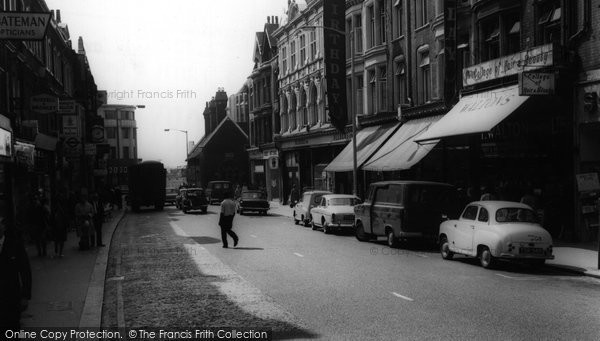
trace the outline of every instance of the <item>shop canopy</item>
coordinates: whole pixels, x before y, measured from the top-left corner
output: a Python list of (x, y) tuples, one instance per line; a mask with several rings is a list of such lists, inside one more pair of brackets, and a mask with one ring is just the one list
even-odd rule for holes
[(519, 96), (518, 85), (508, 87), (463, 97), (448, 113), (428, 130), (416, 139), (415, 141), (421, 144), (427, 144), (431, 141), (435, 141), (445, 137), (487, 132), (489, 131), (506, 118), (527, 100), (529, 96)]
[[(367, 127), (357, 132), (356, 136), (357, 150), (357, 168), (360, 168), (363, 163), (378, 149), (399, 126), (399, 123), (393, 123), (384, 125)], [(324, 170), (328, 172), (348, 172), (353, 171), (353, 144), (352, 140), (336, 157)]]
[(435, 146), (439, 140), (434, 141), (425, 145), (420, 145), (415, 142), (416, 138), (421, 136), (431, 126), (440, 120), (443, 116), (434, 116), (420, 119), (411, 120), (403, 124), (387, 142), (365, 163), (361, 169), (371, 171), (392, 171), (409, 169), (429, 153)]

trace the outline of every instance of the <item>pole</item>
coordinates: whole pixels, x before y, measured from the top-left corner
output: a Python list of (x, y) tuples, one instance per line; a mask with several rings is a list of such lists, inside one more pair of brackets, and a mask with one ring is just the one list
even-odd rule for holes
[(599, 219), (598, 226), (597, 234), (598, 242), (598, 260), (597, 258), (598, 264), (598, 270), (600, 270), (600, 198), (598, 199), (597, 200), (597, 206)]
[(352, 136), (353, 158), (353, 194), (358, 196), (358, 183), (357, 154), (356, 131), (356, 121), (357, 117), (355, 108), (354, 107), (356, 102), (355, 98), (354, 87), (355, 78), (354, 71), (355, 73), (354, 48), (355, 31), (353, 23), (350, 31), (351, 63), (351, 97), (350, 110), (352, 122)]
[(185, 160), (186, 162), (189, 155), (189, 148), (188, 135), (188, 131), (186, 131), (188, 130), (184, 131), (186, 136), (186, 156)]

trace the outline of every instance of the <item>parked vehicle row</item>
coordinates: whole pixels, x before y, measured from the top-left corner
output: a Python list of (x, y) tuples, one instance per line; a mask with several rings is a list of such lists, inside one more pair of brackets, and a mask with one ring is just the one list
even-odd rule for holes
[[(219, 204), (226, 198), (232, 196), (233, 192), (228, 192), (230, 184), (224, 187), (224, 182), (212, 182), (208, 184), (214, 187), (209, 195), (208, 191), (202, 188), (181, 188), (173, 201), (176, 207), (186, 213), (192, 211), (199, 210), (203, 213), (207, 213), (208, 205), (214, 203)], [(237, 199), (236, 206), (236, 211), (242, 215), (248, 212), (255, 212), (266, 216), (270, 207), (269, 203), (264, 192), (256, 190), (243, 190)], [(169, 201), (168, 196), (166, 201)], [(224, 198), (219, 200), (217, 198)]]
[(303, 193), (301, 200), (293, 208), (292, 214), (294, 222), (330, 233), (334, 231), (353, 231), (359, 241), (375, 240), (379, 237), (385, 237), (389, 247), (398, 247), (400, 243), (415, 240), (425, 240), (439, 245), (441, 256), (449, 261), (456, 254), (477, 257), (484, 268), (492, 268), (498, 259), (525, 261), (536, 266), (544, 265), (545, 260), (554, 258), (552, 251), (552, 239), (549, 233), (538, 223), (536, 213), (528, 206), (521, 203), (502, 201), (480, 201), (471, 203), (464, 207), (460, 207), (456, 189), (451, 185), (443, 183), (416, 181), (387, 181), (372, 183), (364, 204), (358, 197), (351, 195), (334, 194), (327, 191), (308, 191)]

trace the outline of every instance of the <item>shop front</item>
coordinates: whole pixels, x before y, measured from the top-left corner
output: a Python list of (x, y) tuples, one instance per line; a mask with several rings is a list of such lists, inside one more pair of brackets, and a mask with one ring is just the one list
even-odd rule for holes
[(251, 184), (253, 188), (262, 189), (267, 193), (268, 200), (275, 200), (280, 198), (280, 187), (279, 154), (278, 150), (273, 148), (274, 149), (258, 150), (249, 151), (250, 162)]
[(12, 163), (13, 165), (12, 131), (9, 119), (2, 115), (0, 115), (0, 218), (11, 220), (14, 218), (13, 193), (13, 184), (11, 171)]

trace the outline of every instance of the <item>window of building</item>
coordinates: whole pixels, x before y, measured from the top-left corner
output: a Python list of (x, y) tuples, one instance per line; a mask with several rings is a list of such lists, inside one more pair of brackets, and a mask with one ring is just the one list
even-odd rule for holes
[(414, 7), (415, 9), (416, 27), (419, 28), (425, 25), (429, 22), (427, 4), (427, 0), (415, 0), (415, 5)]
[(304, 34), (303, 34), (301, 35), (300, 36), (300, 66), (304, 66), (306, 59), (306, 38)]
[(315, 60), (316, 58), (317, 52), (316, 35), (316, 31), (311, 31), (310, 34), (310, 50), (311, 60)]
[(402, 1), (404, 0), (396, 0), (394, 4), (393, 11), (393, 37), (396, 38), (401, 37), (403, 34), (403, 10)]
[(431, 76), (430, 61), (429, 50), (426, 50), (420, 53), (420, 62), (419, 67), (421, 75), (421, 86), (420, 88), (422, 103), (430, 102), (431, 98)]
[(124, 128), (121, 128), (122, 136), (123, 139), (129, 139), (130, 137), (130, 128), (126, 127), (122, 127)]
[(290, 48), (291, 59), (291, 63), (290, 67), (293, 72), (295, 70), (297, 66), (296, 55), (296, 42), (292, 40)]
[(137, 128), (133, 128), (133, 139), (136, 140), (137, 140)]
[(123, 154), (122, 158), (125, 159), (129, 159), (131, 158), (130, 153), (130, 148), (127, 146), (125, 146), (121, 149), (123, 150)]
[(281, 52), (282, 64), (282, 73), (283, 75), (287, 74), (288, 70), (287, 65), (287, 47), (283, 47)]
[(113, 159), (117, 159), (117, 154), (116, 156), (117, 152), (116, 147), (112, 146), (110, 148), (110, 158)]
[(352, 39), (353, 40), (356, 41), (353, 36), (352, 27), (352, 18), (347, 18), (346, 21), (345, 29), (346, 33), (345, 37), (346, 39), (346, 57), (347, 59), (351, 58), (352, 54), (351, 48), (353, 43)]
[(507, 18), (505, 27), (508, 31), (505, 36), (506, 36), (507, 54), (512, 54), (516, 53), (520, 51), (520, 40), (521, 24), (520, 19), (518, 15), (514, 15)]
[(362, 28), (362, 17), (361, 15), (358, 15), (354, 16), (354, 31), (355, 51), (358, 53), (362, 53), (363, 51)]
[(106, 127), (105, 129), (106, 133), (106, 137), (110, 139), (112, 139), (116, 138), (116, 128), (114, 127)]
[(385, 5), (383, 0), (380, 0), (379, 3), (379, 28), (378, 26), (379, 37), (378, 42), (383, 45), (386, 41), (386, 18), (387, 14)]
[(369, 48), (375, 46), (376, 42), (375, 38), (376, 30), (375, 17), (375, 13), (374, 6), (370, 6), (367, 8), (367, 12), (369, 17), (369, 29), (367, 33), (368, 35), (368, 39), (367, 43)]
[(105, 119), (116, 119), (117, 117), (116, 111), (112, 110), (106, 110), (105, 113)]
[(368, 100), (369, 108), (369, 112), (370, 114), (374, 114), (376, 113), (377, 103), (377, 79), (375, 70), (369, 70), (368, 73), (369, 88), (368, 90), (369, 102)]
[(379, 107), (380, 111), (386, 111), (387, 109), (387, 68), (384, 66), (378, 68), (379, 76), (378, 83), (379, 81), (379, 89), (378, 87), (379, 95)]
[(357, 115), (363, 115), (363, 102), (364, 104), (363, 96), (364, 82), (363, 75), (361, 74), (357, 76), (355, 80), (356, 84), (356, 111), (355, 111)]
[(539, 39), (543, 44), (554, 43), (560, 43), (561, 39), (561, 25), (562, 9), (560, 6), (560, 1), (556, 0), (552, 1), (548, 1), (541, 3), (538, 9), (539, 16), (538, 17), (538, 31)]
[(400, 104), (406, 103), (407, 94), (406, 77), (406, 64), (402, 61), (395, 62), (394, 80), (394, 88), (395, 86), (394, 95), (394, 105), (396, 106)]
[(500, 36), (499, 21), (497, 16), (482, 23), (481, 29), (482, 35), (482, 61), (485, 61), (497, 58), (500, 56)]

